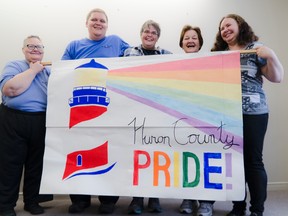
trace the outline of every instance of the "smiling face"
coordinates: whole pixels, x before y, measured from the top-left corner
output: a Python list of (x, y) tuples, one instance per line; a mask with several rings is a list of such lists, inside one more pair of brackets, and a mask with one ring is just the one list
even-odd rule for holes
[(157, 29), (152, 25), (148, 25), (146, 28), (145, 27), (141, 33), (142, 48), (149, 50), (154, 50), (155, 48), (156, 42), (158, 41), (159, 37), (159, 32), (157, 32)]
[(200, 49), (200, 44), (198, 35), (196, 31), (191, 29), (191, 30), (186, 31), (183, 38), (182, 43), (182, 49), (186, 52), (184, 53), (189, 53), (198, 52)]
[(22, 51), (24, 55), (26, 60), (29, 62), (34, 62), (41, 61), (43, 58), (44, 52), (44, 48), (42, 43), (40, 39), (36, 37), (30, 37), (25, 40), (23, 46)]
[(107, 29), (108, 29), (108, 22), (107, 18), (105, 14), (101, 12), (93, 12), (87, 20), (86, 22), (86, 26), (88, 29), (89, 35), (89, 39), (94, 40), (99, 40), (105, 37)]
[(239, 34), (239, 28), (238, 24), (235, 19), (231, 18), (224, 18), (221, 23), (220, 27), (220, 31), (222, 39), (230, 46), (237, 45), (238, 41), (237, 42), (237, 38)]

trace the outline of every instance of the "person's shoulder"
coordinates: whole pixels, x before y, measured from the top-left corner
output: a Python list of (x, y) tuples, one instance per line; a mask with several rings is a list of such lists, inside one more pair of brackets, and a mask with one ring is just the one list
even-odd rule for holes
[(6, 63), (6, 66), (21, 65), (26, 65), (27, 64), (26, 60), (22, 59), (24, 60), (11, 60)]
[(124, 42), (124, 41), (120, 36), (113, 34), (114, 35), (109, 35), (105, 37), (107, 39), (105, 40), (114, 41), (119, 41)]
[(124, 56), (137, 56), (141, 55), (141, 46), (135, 46), (133, 47), (128, 47), (124, 52)]
[(23, 59), (24, 60), (12, 60), (6, 63), (5, 68), (4, 66), (3, 74), (9, 74), (18, 73), (23, 71), (27, 69), (28, 67), (29, 69), (29, 65), (27, 61)]
[(121, 37), (117, 35), (113, 34), (111, 35), (109, 35), (105, 37), (109, 39), (113, 38), (116, 39), (114, 38), (121, 39)]
[(264, 44), (263, 43), (258, 41), (253, 41), (255, 42), (252, 42), (247, 45), (247, 49), (253, 49), (260, 46), (264, 46)]
[[(254, 49), (258, 47), (264, 46), (264, 44), (263, 43), (258, 41), (253, 41), (255, 42), (250, 42), (252, 43), (248, 44), (246, 49), (251, 50), (249, 49)], [(267, 64), (267, 60), (258, 56), (256, 53), (251, 54), (248, 56), (252, 57), (251, 56), (254, 58), (256, 58), (259, 60), (257, 60), (259, 65), (262, 66)]]
[(157, 50), (161, 53), (159, 54), (174, 54), (168, 50), (158, 47), (157, 46)]
[(163, 54), (173, 54), (171, 51), (164, 49), (163, 50)]
[(82, 38), (80, 39), (76, 39), (69, 42), (68, 45), (71, 45), (69, 46), (79, 44), (89, 41), (88, 40), (87, 38)]
[(125, 49), (123, 57), (124, 56), (130, 56), (131, 53), (134, 48), (135, 47), (127, 47), (129, 48)]
[(23, 63), (28, 62), (24, 59), (14, 59), (16, 60), (11, 60), (7, 62), (9, 63)]
[(135, 46), (131, 46), (133, 47), (129, 46), (131, 47), (126, 48), (125, 52), (126, 51), (139, 50), (139, 47)]

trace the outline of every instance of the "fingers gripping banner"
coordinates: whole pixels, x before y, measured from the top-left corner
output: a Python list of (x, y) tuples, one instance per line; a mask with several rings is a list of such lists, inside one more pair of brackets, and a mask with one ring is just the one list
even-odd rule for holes
[(243, 163), (243, 144), (240, 63), (240, 55), (236, 52), (193, 54), (87, 59), (54, 62), (48, 86), (48, 97), (46, 143), (41, 189), (41, 193), (135, 196), (190, 199), (235, 200), (242, 200), (245, 193)]

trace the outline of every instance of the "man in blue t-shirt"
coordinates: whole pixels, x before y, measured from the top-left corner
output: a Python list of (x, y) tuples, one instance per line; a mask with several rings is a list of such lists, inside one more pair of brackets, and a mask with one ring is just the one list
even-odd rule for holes
[(62, 60), (69, 60), (87, 58), (93, 58), (118, 57), (123, 56), (124, 52), (130, 45), (124, 41), (117, 35), (112, 35), (106, 36), (106, 32), (108, 28), (108, 19), (106, 14), (104, 10), (98, 9), (94, 9), (89, 12), (86, 21), (86, 25), (89, 34), (88, 38), (84, 38), (79, 40), (75, 40), (69, 43), (62, 57)]
[[(106, 14), (102, 9), (97, 8), (90, 11), (87, 16), (86, 21), (86, 25), (89, 34), (87, 38), (82, 39), (73, 41), (69, 43), (62, 57), (62, 60), (69, 60), (87, 58), (99, 58), (118, 57), (123, 56), (124, 52), (130, 45), (124, 41), (117, 35), (112, 35), (106, 36), (106, 32), (108, 27), (108, 18)], [(69, 213), (79, 213), (83, 212), (85, 208), (89, 207), (91, 204), (91, 195), (70, 195), (71, 200), (73, 204), (68, 208)], [(119, 198), (118, 196), (98, 196), (101, 203), (99, 210), (100, 213), (113, 213), (115, 205)]]

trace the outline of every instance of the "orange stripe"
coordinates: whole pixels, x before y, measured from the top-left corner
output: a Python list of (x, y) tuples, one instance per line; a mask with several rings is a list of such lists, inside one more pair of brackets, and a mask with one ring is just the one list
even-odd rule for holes
[(144, 78), (149, 79), (153, 78), (154, 79), (170, 79), (177, 80), (194, 81), (213, 82), (217, 82), (230, 83), (239, 84), (241, 81), (240, 70), (238, 69), (225, 69), (221, 71), (213, 70), (212, 70), (182, 71), (173, 71), (171, 74), (171, 71), (157, 71), (137, 72), (135, 71), (134, 73), (128, 72), (123, 72), (122, 71), (121, 76), (116, 76), (108, 73), (108, 79), (110, 78), (117, 77)]

